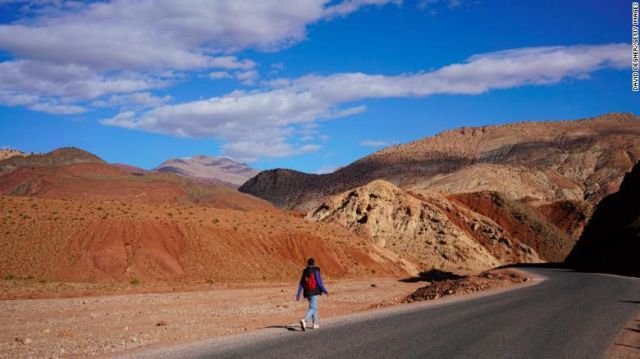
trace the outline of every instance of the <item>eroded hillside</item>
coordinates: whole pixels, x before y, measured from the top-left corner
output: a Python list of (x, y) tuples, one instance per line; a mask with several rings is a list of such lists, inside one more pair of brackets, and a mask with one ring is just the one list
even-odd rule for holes
[(0, 249), (3, 254), (0, 258), (0, 275), (20, 278), (31, 277), (36, 279), (62, 281), (183, 280), (200, 280), (211, 279), (217, 282), (279, 280), (291, 280), (292, 273), (297, 273), (307, 257), (315, 256), (330, 279), (360, 276), (406, 276), (408, 268), (398, 256), (374, 245), (339, 226), (308, 222), (276, 210), (246, 211), (166, 204), (149, 204), (114, 201), (45, 199), (2, 196), (0, 200)]
[(533, 246), (535, 241), (520, 240), (520, 233), (513, 229), (507, 230), (491, 219), (471, 210), (457, 202), (435, 193), (428, 196), (408, 193), (386, 181), (377, 180), (366, 185), (326, 199), (317, 209), (309, 212), (307, 218), (316, 221), (339, 224), (355, 233), (364, 235), (372, 239), (375, 243), (416, 262), (422, 268), (438, 268), (450, 270), (478, 271), (495, 267), (503, 264), (521, 262), (537, 262), (541, 260)]
[(307, 210), (315, 208), (324, 196), (335, 194), (363, 185), (377, 179), (383, 179), (402, 188), (410, 188), (415, 191), (475, 192), (487, 190), (504, 193), (515, 199), (544, 202), (563, 200), (583, 200), (592, 204), (618, 189), (623, 174), (640, 158), (640, 118), (633, 114), (616, 113), (583, 120), (546, 122), (525, 122), (506, 125), (456, 129), (410, 143), (389, 147), (361, 159), (330, 174), (314, 175), (281, 169), (262, 172), (243, 185), (240, 190), (265, 199), (280, 207)]

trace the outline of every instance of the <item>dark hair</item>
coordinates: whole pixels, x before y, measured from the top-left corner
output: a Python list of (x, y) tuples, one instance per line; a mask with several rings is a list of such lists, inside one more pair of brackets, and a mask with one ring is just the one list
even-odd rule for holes
[(311, 266), (315, 265), (315, 261), (314, 258), (310, 258), (307, 260), (307, 264), (310, 266)]

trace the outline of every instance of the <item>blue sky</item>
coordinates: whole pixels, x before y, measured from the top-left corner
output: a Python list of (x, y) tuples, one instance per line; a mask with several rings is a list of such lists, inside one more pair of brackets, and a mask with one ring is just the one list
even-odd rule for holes
[(189, 1), (123, 1), (101, 2), (0, 0), (0, 145), (32, 152), (45, 152), (63, 146), (81, 147), (109, 161), (151, 168), (168, 158), (201, 154), (232, 157), (260, 169), (284, 167), (310, 172), (325, 172), (347, 164), (392, 143), (407, 142), (456, 127), (506, 123), (517, 121), (569, 119), (593, 116), (608, 112), (638, 112), (638, 93), (631, 92), (630, 1), (513, 1), (463, 0), (417, 1), (351, 0), (333, 1), (297, 0), (243, 2), (213, 1), (205, 5)]

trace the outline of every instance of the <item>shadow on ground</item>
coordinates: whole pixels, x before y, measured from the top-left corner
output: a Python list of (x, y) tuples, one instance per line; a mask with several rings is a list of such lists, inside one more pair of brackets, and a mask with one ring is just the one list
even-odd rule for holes
[(454, 280), (458, 279), (465, 278), (465, 276), (458, 275), (451, 272), (444, 271), (437, 269), (433, 269), (428, 271), (420, 272), (417, 277), (412, 277), (399, 280), (405, 283), (414, 283), (423, 281), (428, 282), (437, 282), (447, 280)]
[(285, 329), (289, 331), (302, 331), (300, 327), (296, 325), (274, 325), (272, 326), (268, 326), (264, 328), (267, 329)]

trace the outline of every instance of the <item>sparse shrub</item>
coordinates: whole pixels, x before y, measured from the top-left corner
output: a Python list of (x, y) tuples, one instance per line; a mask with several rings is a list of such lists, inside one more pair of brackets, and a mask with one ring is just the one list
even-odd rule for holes
[(130, 281), (130, 284), (135, 285), (136, 285), (140, 284), (140, 280), (136, 278), (132, 278)]
[(209, 278), (207, 280), (206, 278), (206, 283), (212, 285), (214, 283), (213, 279)]
[(6, 274), (4, 278), (6, 280), (15, 280), (16, 278), (16, 276), (14, 274), (10, 273), (8, 274)]
[(39, 279), (39, 283), (44, 284), (48, 282), (44, 279), (41, 279), (40, 281)]
[(27, 281), (28, 280), (30, 280), (34, 279), (34, 276), (29, 274), (29, 275), (26, 276)]

